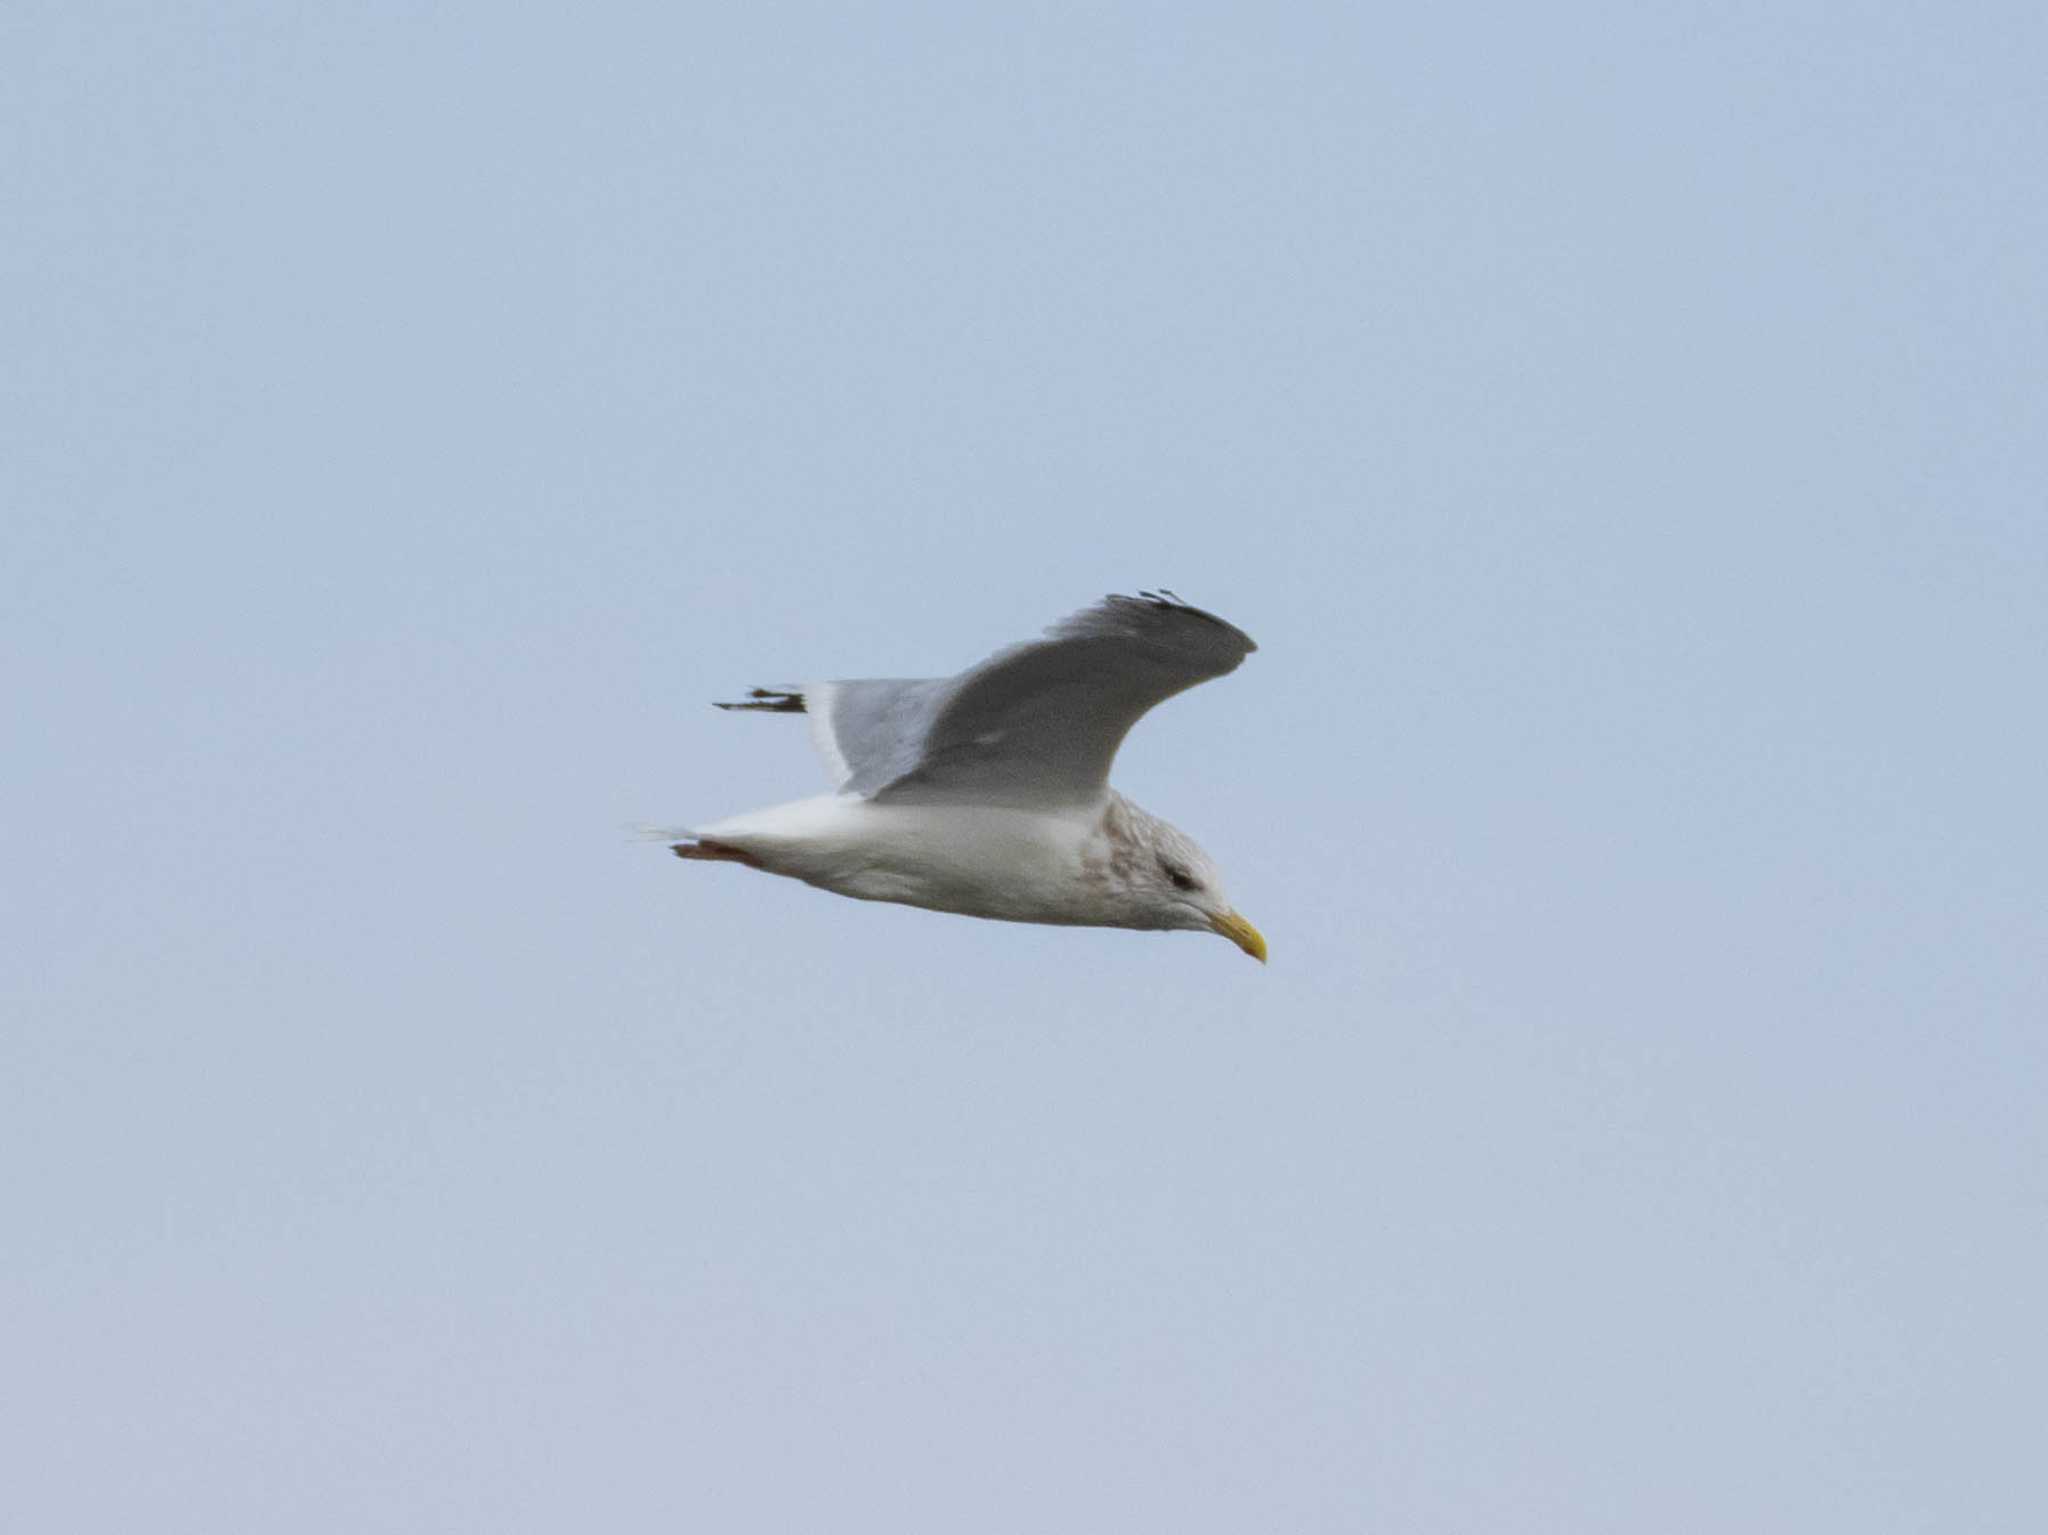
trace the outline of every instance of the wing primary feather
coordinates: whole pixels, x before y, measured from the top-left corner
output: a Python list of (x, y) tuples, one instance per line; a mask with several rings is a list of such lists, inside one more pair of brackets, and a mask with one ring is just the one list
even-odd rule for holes
[(750, 689), (747, 701), (714, 702), (714, 707), (729, 711), (796, 713), (806, 713), (805, 697), (801, 692), (759, 688)]

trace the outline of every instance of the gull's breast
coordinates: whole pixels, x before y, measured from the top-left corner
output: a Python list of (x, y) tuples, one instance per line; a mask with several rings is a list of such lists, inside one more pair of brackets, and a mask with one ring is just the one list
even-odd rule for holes
[(943, 911), (1017, 921), (1072, 923), (1092, 921), (1081, 853), (1090, 825), (1081, 814), (1044, 813), (993, 807), (865, 804), (858, 839), (847, 847), (845, 872), (827, 886), (862, 898), (895, 901)]

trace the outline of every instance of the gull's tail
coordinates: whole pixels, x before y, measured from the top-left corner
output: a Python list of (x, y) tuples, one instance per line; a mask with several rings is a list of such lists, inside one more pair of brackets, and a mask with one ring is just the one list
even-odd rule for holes
[(757, 869), (766, 867), (756, 856), (733, 846), (713, 841), (698, 840), (673, 843), (669, 849), (678, 859), (735, 862)]
[(764, 866), (754, 855), (728, 843), (700, 837), (694, 829), (640, 824), (628, 828), (637, 839), (665, 843), (676, 857), (693, 860), (738, 862), (757, 869)]
[(680, 840), (694, 840), (696, 834), (691, 829), (682, 827), (666, 827), (643, 823), (630, 823), (623, 829), (636, 840), (672, 844)]

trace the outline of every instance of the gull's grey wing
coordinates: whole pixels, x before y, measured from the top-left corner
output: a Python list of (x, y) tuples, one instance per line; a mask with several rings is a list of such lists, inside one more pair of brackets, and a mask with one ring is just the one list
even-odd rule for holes
[(723, 710), (808, 714), (812, 741), (836, 790), (866, 797), (918, 767), (926, 733), (945, 696), (958, 679), (870, 679), (809, 683), (796, 688), (753, 688), (745, 700), (715, 704)]
[(1234, 671), (1256, 644), (1235, 627), (1166, 593), (1111, 597), (1055, 626), (1041, 639), (1008, 648), (956, 677), (937, 679), (867, 679), (808, 684), (794, 691), (755, 689), (749, 701), (719, 707), (809, 714), (813, 742), (839, 791), (898, 802), (958, 801), (1032, 806), (1088, 802), (1103, 791), (1114, 755), (1131, 726), (1155, 704), (1203, 681)]
[(802, 700), (810, 716), (811, 738), (837, 790), (868, 797), (917, 768), (928, 729), (954, 679), (868, 679), (811, 684), (803, 690)]
[(1166, 593), (1111, 597), (1052, 628), (1044, 638), (1008, 648), (926, 696), (930, 712), (914, 766), (871, 791), (875, 798), (900, 801), (961, 801), (1031, 805), (1085, 803), (1103, 792), (1114, 756), (1132, 725), (1155, 705), (1199, 683), (1233, 671), (1256, 646), (1241, 630)]

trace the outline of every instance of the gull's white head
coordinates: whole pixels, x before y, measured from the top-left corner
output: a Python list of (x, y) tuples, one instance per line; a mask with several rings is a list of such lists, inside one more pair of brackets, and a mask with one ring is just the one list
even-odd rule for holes
[(1180, 830), (1116, 795), (1102, 828), (1110, 850), (1106, 871), (1129, 915), (1124, 925), (1155, 929), (1212, 931), (1228, 939), (1263, 964), (1267, 961), (1267, 943), (1257, 929), (1234, 910), (1224, 893), (1221, 871), (1210, 856)]

